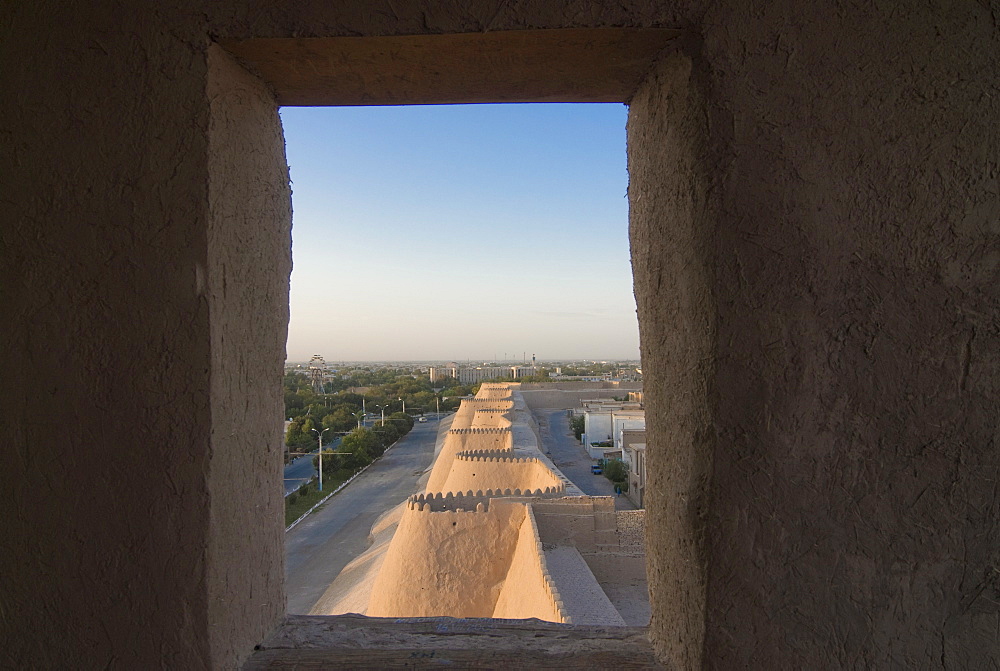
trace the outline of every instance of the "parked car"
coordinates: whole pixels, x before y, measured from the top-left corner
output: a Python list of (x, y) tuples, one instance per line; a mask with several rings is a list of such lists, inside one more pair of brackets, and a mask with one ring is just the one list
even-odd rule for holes
[(593, 464), (592, 467), (592, 474), (599, 475), (601, 475), (603, 472), (602, 466), (599, 464)]

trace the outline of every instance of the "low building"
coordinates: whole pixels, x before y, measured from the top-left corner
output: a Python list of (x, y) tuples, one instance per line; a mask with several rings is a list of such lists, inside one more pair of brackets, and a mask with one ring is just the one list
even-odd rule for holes
[(599, 459), (604, 457), (604, 452), (611, 448), (621, 455), (621, 432), (628, 429), (645, 429), (645, 417), (644, 410), (638, 409), (623, 409), (619, 403), (611, 406), (585, 410), (584, 415), (585, 420), (583, 441), (591, 458)]
[(623, 432), (622, 447), (623, 458), (628, 468), (628, 481), (629, 487), (626, 495), (638, 508), (644, 508), (644, 495), (646, 476), (646, 467), (645, 452), (646, 448), (645, 435), (645, 429), (641, 430), (627, 430)]

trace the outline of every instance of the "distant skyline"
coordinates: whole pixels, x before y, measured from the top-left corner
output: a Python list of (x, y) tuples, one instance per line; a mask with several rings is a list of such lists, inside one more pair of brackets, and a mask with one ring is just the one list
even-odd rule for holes
[(488, 360), (534, 354), (540, 359), (638, 359), (638, 337), (627, 236), (625, 106), (618, 104), (535, 104), (281, 109), (293, 190), (293, 262), (287, 359), (295, 362), (319, 353), (329, 361)]

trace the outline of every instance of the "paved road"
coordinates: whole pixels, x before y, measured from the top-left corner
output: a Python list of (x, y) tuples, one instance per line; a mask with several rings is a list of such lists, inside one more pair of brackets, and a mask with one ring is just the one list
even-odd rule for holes
[[(317, 474), (317, 470), (312, 464), (313, 454), (296, 458), (284, 468), (284, 488), (285, 494), (292, 492), (304, 483)], [(339, 437), (330, 443), (324, 446), (325, 449), (335, 450), (340, 444), (341, 438)]]
[[(556, 466), (562, 471), (565, 476), (575, 484), (586, 494), (594, 496), (615, 496), (614, 485), (602, 475), (591, 474), (591, 466), (597, 461), (590, 458), (583, 446), (576, 440), (569, 428), (567, 409), (556, 410), (541, 409), (534, 411), (543, 447)], [(635, 505), (623, 495), (616, 497), (616, 510), (635, 510)]]
[(286, 587), (288, 594), (288, 612), (292, 614), (307, 614), (346, 564), (361, 554), (368, 547), (370, 527), (381, 514), (403, 501), (416, 490), (419, 477), (432, 463), (439, 422), (415, 423), (413, 430), (394, 447), (324, 506), (286, 534)]

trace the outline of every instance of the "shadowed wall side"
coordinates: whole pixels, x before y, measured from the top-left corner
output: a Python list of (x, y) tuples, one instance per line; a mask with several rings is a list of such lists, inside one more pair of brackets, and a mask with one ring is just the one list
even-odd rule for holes
[(5, 465), (0, 470), (0, 506), (4, 520), (4, 539), (0, 546), (0, 640), (4, 641), (3, 666), (56, 669), (77, 663), (91, 666), (203, 668), (209, 659), (207, 594), (204, 589), (211, 499), (206, 485), (211, 425), (209, 310), (206, 298), (208, 114), (205, 51), (178, 37), (194, 29), (179, 22), (167, 31), (154, 11), (110, 4), (108, 3), (4, 3), (0, 12), (0, 149), (5, 167), (0, 205), (0, 381), (0, 411)]
[(718, 668), (992, 668), (998, 658), (997, 629), (1000, 618), (1000, 515), (997, 399), (1000, 395), (1000, 164), (1000, 34), (995, 3), (957, 2), (912, 5), (781, 0), (765, 8), (732, 2), (713, 6), (705, 18), (704, 55), (710, 65), (712, 141), (726, 144), (724, 154), (711, 165), (720, 177), (716, 292), (718, 309), (717, 440), (708, 542), (711, 551), (705, 661)]
[(284, 557), (284, 509), (282, 497), (282, 431), (272, 418), (283, 416), (283, 400), (281, 388), (289, 309), (288, 296), (291, 265), (291, 203), (283, 137), (273, 93), (217, 46), (209, 47), (208, 98), (210, 102), (209, 147), (209, 260), (207, 276), (212, 349), (212, 441), (208, 477), (211, 527), (207, 581), (212, 657), (222, 665), (243, 655), (266, 635), (285, 614)]
[(706, 565), (703, 528), (714, 434), (710, 394), (715, 343), (715, 307), (712, 290), (711, 242), (714, 225), (708, 199), (705, 109), (691, 59), (680, 51), (666, 55), (644, 82), (629, 106), (628, 141), (630, 241), (644, 374), (648, 444), (647, 567), (651, 606), (651, 637), (658, 654), (680, 668), (697, 668), (701, 665), (705, 610)]

